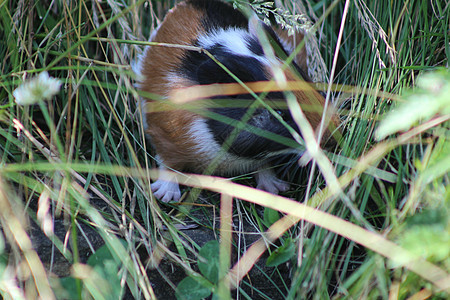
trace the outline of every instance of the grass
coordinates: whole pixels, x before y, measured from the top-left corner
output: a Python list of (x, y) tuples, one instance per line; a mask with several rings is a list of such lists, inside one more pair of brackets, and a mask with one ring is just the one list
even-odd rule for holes
[[(321, 151), (309, 153), (316, 162), (289, 174), (296, 181), (295, 188), (283, 197), (271, 196), (251, 188), (246, 175), (229, 182), (202, 175), (178, 176), (184, 184), (217, 192), (199, 194), (192, 191), (182, 205), (163, 205), (152, 198), (149, 179), (156, 177), (151, 147), (145, 137), (136, 102), (140, 94), (133, 86), (134, 77), (129, 64), (142, 49), (142, 45), (167, 10), (174, 5), (173, 1), (112, 1), (104, 2), (68, 1), (0, 1), (0, 157), (0, 292), (3, 298), (117, 298), (121, 296), (150, 299), (162, 297), (161, 289), (187, 296), (191, 291), (206, 296), (213, 292), (223, 298), (267, 299), (272, 298), (361, 298), (404, 299), (447, 298), (450, 287), (449, 266), (449, 156), (449, 96), (450, 76), (448, 71), (450, 6), (444, 3), (416, 0), (407, 2), (395, 1), (350, 2), (340, 1), (305, 1), (313, 32), (309, 46), (311, 72), (326, 83), (324, 89), (340, 106), (343, 137), (336, 155), (326, 155)], [(32, 106), (15, 104), (13, 92), (23, 81), (45, 71), (62, 82), (61, 90), (49, 101)], [(38, 228), (51, 242), (54, 256), (62, 255), (68, 266), (66, 272), (57, 272), (50, 257), (39, 257), (31, 227)], [(179, 223), (199, 226), (215, 240), (205, 246), (180, 227)], [(88, 253), (80, 247), (85, 237), (92, 241)], [(101, 238), (105, 245), (95, 244), (91, 231)], [(287, 9), (302, 9), (284, 0)], [(301, 127), (303, 137), (309, 130), (306, 124)], [(263, 254), (270, 265), (258, 262)], [(306, 141), (306, 147), (312, 150), (314, 141)], [(64, 227), (62, 236), (58, 226)]]

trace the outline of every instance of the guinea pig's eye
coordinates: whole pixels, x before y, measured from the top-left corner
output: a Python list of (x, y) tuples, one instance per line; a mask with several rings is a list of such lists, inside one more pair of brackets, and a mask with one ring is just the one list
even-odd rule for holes
[(275, 110), (275, 112), (283, 118), (285, 116), (285, 112), (281, 110)]

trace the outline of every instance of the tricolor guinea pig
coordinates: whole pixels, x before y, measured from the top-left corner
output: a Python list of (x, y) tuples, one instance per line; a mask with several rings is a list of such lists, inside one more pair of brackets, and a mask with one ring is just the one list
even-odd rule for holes
[[(288, 56), (301, 40), (302, 35), (288, 36), (287, 32), (250, 20), (244, 14), (224, 2), (207, 0), (191, 0), (177, 4), (166, 16), (163, 21), (152, 34), (150, 41), (161, 43), (194, 46), (208, 51), (222, 66), (205, 53), (188, 49), (188, 47), (174, 48), (158, 46), (148, 46), (140, 58), (136, 71), (141, 76), (138, 86), (142, 91), (160, 96), (163, 100), (145, 99), (143, 107), (146, 130), (155, 149), (160, 170), (160, 178), (150, 186), (154, 195), (163, 202), (178, 201), (181, 196), (179, 184), (171, 180), (168, 170), (202, 173), (214, 162), (216, 166), (213, 172), (217, 175), (228, 176), (254, 172), (258, 188), (276, 194), (289, 189), (289, 184), (277, 178), (268, 163), (271, 157), (293, 151), (291, 147), (265, 135), (257, 134), (258, 129), (286, 138), (293, 139), (288, 127), (299, 130), (286, 107), (274, 111), (263, 107), (254, 108), (251, 103), (256, 100), (249, 94), (216, 96), (211, 99), (224, 99), (232, 103), (238, 99), (248, 99), (249, 107), (227, 105), (227, 107), (210, 107), (207, 111), (226, 118), (213, 118), (188, 110), (181, 109), (159, 110), (154, 108), (170, 100), (170, 95), (175, 90), (194, 86), (237, 82), (230, 72), (244, 83), (267, 81), (273, 80), (273, 65), (281, 66), (283, 62), (279, 55), (269, 59), (258, 37), (261, 28), (275, 45), (284, 53), (284, 57)], [(291, 66), (283, 71), (287, 81), (299, 80), (299, 76), (308, 81), (306, 66), (306, 54), (303, 49), (295, 58)], [(321, 94), (311, 88), (293, 92), (300, 106), (317, 104), (322, 109), (325, 101)], [(319, 126), (322, 116), (322, 111), (306, 112), (308, 120), (315, 129)], [(262, 97), (266, 101), (284, 99), (284, 92), (268, 92)], [(235, 130), (236, 126), (233, 121), (241, 123), (243, 119), (248, 127)], [(331, 134), (327, 129), (324, 134), (325, 141)], [(337, 127), (337, 117), (331, 117), (333, 123)], [(151, 109), (145, 108), (152, 103)]]

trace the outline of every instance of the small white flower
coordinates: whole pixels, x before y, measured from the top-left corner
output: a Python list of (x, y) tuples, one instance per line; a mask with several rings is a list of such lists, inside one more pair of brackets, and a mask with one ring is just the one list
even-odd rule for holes
[(17, 104), (22, 105), (29, 105), (34, 104), (41, 100), (48, 100), (50, 99), (59, 92), (61, 84), (60, 80), (50, 77), (48, 73), (45, 71), (28, 81), (21, 84), (18, 88), (14, 90), (13, 95)]

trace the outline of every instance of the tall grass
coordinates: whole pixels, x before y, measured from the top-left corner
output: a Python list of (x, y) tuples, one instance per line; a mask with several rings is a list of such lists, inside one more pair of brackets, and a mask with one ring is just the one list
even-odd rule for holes
[[(150, 179), (156, 176), (150, 143), (146, 140), (136, 101), (139, 97), (130, 63), (142, 50), (143, 45), (166, 11), (174, 5), (173, 1), (19, 1), (0, 1), (0, 225), (0, 292), (3, 298), (107, 298), (130, 297), (152, 299), (158, 297), (189, 296), (191, 292), (206, 297), (212, 292), (222, 298), (312, 298), (316, 299), (341, 298), (423, 299), (427, 297), (446, 298), (450, 289), (449, 264), (449, 182), (450, 156), (449, 133), (450, 80), (448, 70), (450, 5), (437, 1), (304, 1), (300, 2), (276, 1), (277, 5), (293, 13), (306, 13), (314, 25), (306, 27), (311, 34), (307, 46), (313, 78), (328, 78), (323, 90), (340, 108), (343, 138), (335, 155), (309, 151), (313, 162), (290, 175), (296, 180), (295, 189), (286, 195), (294, 201), (207, 176), (178, 176), (179, 181), (189, 186), (207, 189), (221, 194), (191, 192), (181, 205), (162, 205), (151, 196)], [(30, 106), (16, 105), (13, 92), (19, 85), (44, 71), (63, 82), (59, 93), (49, 101)], [(64, 272), (55, 270), (51, 257), (39, 257), (31, 228), (39, 228), (51, 242), (54, 256), (62, 255), (70, 267)], [(203, 244), (182, 227), (194, 223), (220, 242)], [(81, 240), (95, 240), (90, 229), (102, 239), (106, 247), (91, 246), (89, 258), (80, 248)], [(267, 266), (257, 261), (266, 252)], [(242, 176), (234, 182), (252, 183)], [(301, 127), (303, 135), (309, 129)]]

